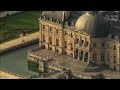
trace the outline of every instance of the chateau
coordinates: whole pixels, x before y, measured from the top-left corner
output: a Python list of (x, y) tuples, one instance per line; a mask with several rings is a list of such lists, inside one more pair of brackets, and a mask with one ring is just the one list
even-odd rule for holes
[[(61, 63), (56, 62), (60, 65), (62, 65), (71, 67), (73, 67), (69, 65), (77, 66), (80, 66), (83, 62), (83, 66), (90, 64), (96, 65), (97, 66), (101, 65), (106, 66), (116, 71), (120, 71), (120, 29), (114, 27), (113, 28), (111, 23), (104, 19), (104, 17), (97, 12), (93, 11), (86, 12), (82, 13), (79, 11), (43, 11), (39, 19), (39, 33), (40, 31), (39, 40), (39, 47), (28, 52), (28, 60), (37, 64), (44, 61), (41, 60), (45, 58), (48, 59), (52, 59), (56, 61), (57, 61), (58, 58)], [(67, 59), (68, 59), (70, 58), (72, 62), (78, 62), (75, 64), (77, 65), (70, 64), (68, 63), (72, 63), (69, 60), (67, 63)], [(36, 67), (40, 68), (42, 66), (36, 65)], [(57, 54), (59, 54), (57, 59), (56, 53)], [(64, 62), (61, 61), (63, 60)], [(81, 63), (80, 65), (78, 64)]]

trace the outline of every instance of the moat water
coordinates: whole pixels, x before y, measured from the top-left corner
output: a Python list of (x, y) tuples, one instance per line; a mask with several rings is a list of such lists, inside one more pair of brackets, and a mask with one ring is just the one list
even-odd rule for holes
[(34, 47), (38, 46), (38, 44), (33, 44), (35, 45), (31, 45), (27, 47), (18, 49), (14, 51), (4, 54), (0, 56), (0, 69), (1, 67), (4, 71), (5, 70), (9, 72), (15, 73), (25, 77), (28, 76), (34, 75), (38, 75), (39, 74), (28, 70), (27, 59), (27, 54), (28, 50)]

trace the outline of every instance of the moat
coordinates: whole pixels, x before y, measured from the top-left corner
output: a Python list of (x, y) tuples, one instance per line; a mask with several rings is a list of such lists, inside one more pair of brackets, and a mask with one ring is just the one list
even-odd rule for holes
[(24, 77), (30, 76), (33, 75), (37, 75), (37, 73), (33, 72), (28, 70), (27, 61), (27, 53), (28, 49), (38, 46), (38, 44), (33, 44), (35, 45), (31, 45), (27, 47), (18, 49), (14, 51), (4, 54), (0, 56), (0, 68), (9, 72), (15, 73)]

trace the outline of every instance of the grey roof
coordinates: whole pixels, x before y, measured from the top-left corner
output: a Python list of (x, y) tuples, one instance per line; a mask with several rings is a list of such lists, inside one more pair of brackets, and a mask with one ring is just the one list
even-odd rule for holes
[(65, 13), (65, 21), (71, 22), (75, 23), (76, 21), (79, 17), (80, 16), (83, 14), (81, 11), (44, 11), (43, 10), (42, 15), (56, 19), (62, 20), (64, 18), (64, 14), (62, 13)]
[(116, 27), (112, 27), (111, 32), (114, 36), (117, 36), (120, 40), (120, 26), (114, 26)]
[(54, 19), (63, 20), (64, 18), (65, 23), (67, 20), (69, 26), (72, 22), (72, 25), (74, 22), (75, 26), (75, 29), (78, 30), (82, 30), (94, 37), (106, 37), (110, 32), (110, 24), (107, 20), (106, 21), (102, 15), (98, 15), (100, 14), (96, 12), (89, 12), (89, 14), (85, 13), (85, 11), (43, 11), (42, 15), (44, 15), (48, 17), (50, 17)]
[(105, 20), (103, 16), (99, 15), (98, 13), (92, 12), (90, 13), (86, 13), (79, 17), (79, 18), (76, 22), (75, 26), (76, 30), (82, 30), (90, 34), (91, 36), (96, 37), (103, 37), (107, 36), (110, 32), (110, 23)]
[(71, 11), (68, 21), (70, 23), (75, 23), (77, 20), (84, 12), (80, 11)]
[(50, 17), (55, 19), (62, 20), (64, 18), (64, 14), (65, 14), (65, 18), (68, 19), (70, 12), (68, 11), (44, 11), (43, 10), (42, 15)]

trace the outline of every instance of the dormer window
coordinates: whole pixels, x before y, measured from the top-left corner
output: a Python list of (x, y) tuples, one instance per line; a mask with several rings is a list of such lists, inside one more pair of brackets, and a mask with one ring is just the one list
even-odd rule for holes
[(43, 25), (43, 30), (45, 30), (45, 25)]
[(50, 29), (50, 32), (52, 32), (52, 27), (48, 28)]
[(52, 18), (48, 19), (51, 21), (52, 21)]
[(71, 26), (74, 26), (74, 23), (71, 23)]
[(58, 23), (59, 23), (59, 20), (55, 21)]
[(66, 20), (65, 25), (68, 26), (68, 22)]
[(103, 47), (105, 47), (105, 44), (103, 43), (100, 45)]
[(46, 19), (46, 16), (43, 16), (43, 19)]
[(116, 46), (114, 44), (114, 50), (116, 50)]

